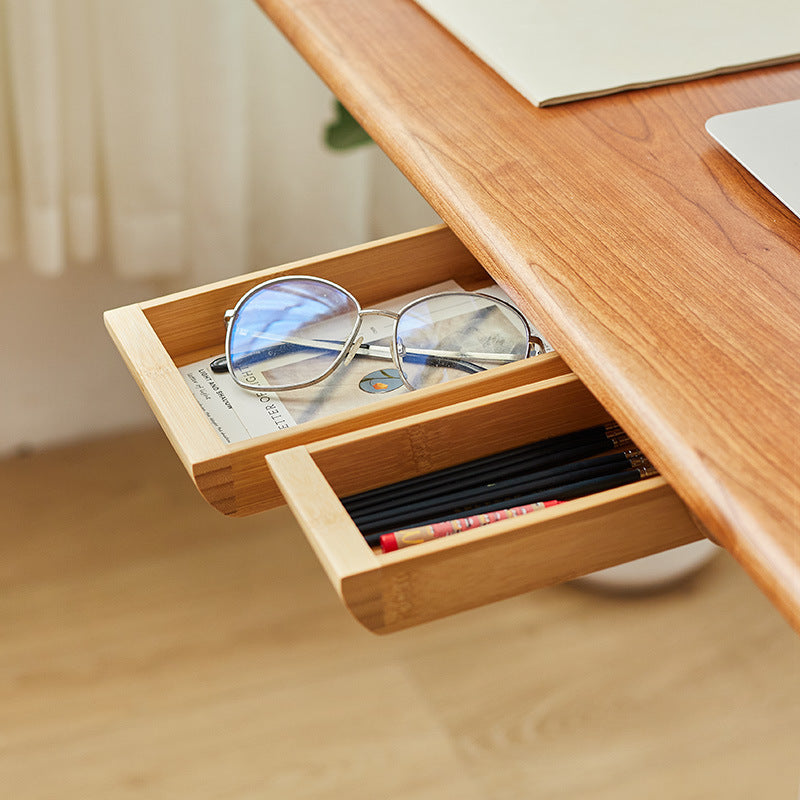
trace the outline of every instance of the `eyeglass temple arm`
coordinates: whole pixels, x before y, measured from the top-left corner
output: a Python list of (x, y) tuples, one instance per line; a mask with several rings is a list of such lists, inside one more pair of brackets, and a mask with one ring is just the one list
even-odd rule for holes
[[(427, 363), (433, 366), (448, 367), (471, 373), (482, 371), (486, 368), (461, 358), (456, 358), (454, 354), (437, 351), (422, 351), (406, 350), (402, 358), (415, 363)], [(344, 341), (318, 340), (310, 340), (303, 342), (296, 340), (291, 342), (283, 342), (254, 351), (237, 362), (242, 366), (258, 363), (272, 349), (292, 347), (296, 348), (340, 350), (344, 345)], [(352, 355), (393, 361), (391, 349), (386, 346), (362, 343)], [(223, 355), (213, 360), (210, 365), (212, 372), (223, 373), (228, 371), (227, 357)], [(513, 360), (511, 356), (488, 354), (468, 354), (463, 355), (489, 360), (486, 356), (490, 356), (501, 364)]]

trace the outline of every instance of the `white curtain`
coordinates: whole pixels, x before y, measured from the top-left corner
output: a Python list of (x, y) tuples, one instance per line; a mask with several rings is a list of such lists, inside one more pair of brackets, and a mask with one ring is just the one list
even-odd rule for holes
[(370, 238), (370, 160), (377, 157), (365, 150), (344, 154), (325, 151), (321, 130), (333, 114), (332, 97), (251, 0), (0, 0), (0, 262), (24, 266), (39, 275), (56, 276), (90, 262), (103, 264), (125, 278), (180, 278), (195, 284)]

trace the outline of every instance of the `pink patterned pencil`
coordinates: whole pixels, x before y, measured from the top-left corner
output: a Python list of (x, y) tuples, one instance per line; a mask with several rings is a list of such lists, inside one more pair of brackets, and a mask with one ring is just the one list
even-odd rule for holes
[(528, 514), (534, 511), (556, 505), (563, 501), (549, 500), (490, 512), (467, 517), (439, 522), (415, 528), (407, 529), (384, 534), (380, 538), (381, 550), (385, 553), (433, 539), (448, 536), (503, 520)]

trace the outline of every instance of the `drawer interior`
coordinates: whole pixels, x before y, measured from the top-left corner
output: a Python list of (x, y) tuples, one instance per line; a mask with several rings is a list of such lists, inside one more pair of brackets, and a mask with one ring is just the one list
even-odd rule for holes
[(230, 444), (222, 439), (192, 394), (178, 368), (202, 359), (215, 357), (224, 351), (224, 313), (253, 286), (274, 276), (308, 274), (334, 281), (349, 290), (365, 309), (398, 296), (452, 280), (466, 290), (475, 290), (492, 283), (490, 276), (446, 226), (437, 226), (361, 246), (253, 273), (106, 312), (105, 323), (124, 360), (203, 497), (217, 509), (229, 515), (249, 515), (284, 502), (263, 462), (266, 454), (352, 432), (358, 432), (370, 426), (481, 397), (569, 371), (564, 363), (554, 352), (422, 390), (387, 395), (366, 406), (321, 417), (286, 429)]
[(363, 625), (376, 632), (393, 631), (628, 561), (702, 538), (685, 507), (662, 478), (654, 477), (566, 502), (536, 512), (384, 554), (370, 547), (342, 504), (340, 498), (528, 443), (610, 421), (609, 415), (574, 375), (563, 375), (500, 391), (475, 400), (465, 401), (327, 440), (270, 454), (266, 462), (343, 602)]
[(140, 304), (144, 315), (172, 360), (179, 365), (210, 353), (219, 353), (225, 334), (223, 316), (248, 289), (267, 279), (289, 275), (313, 275), (342, 285), (356, 297), (363, 307), (370, 307), (390, 298), (453, 279), (466, 291), (474, 291), (492, 282), (490, 276), (447, 227), (435, 227), (332, 253), (250, 273), (240, 277)]

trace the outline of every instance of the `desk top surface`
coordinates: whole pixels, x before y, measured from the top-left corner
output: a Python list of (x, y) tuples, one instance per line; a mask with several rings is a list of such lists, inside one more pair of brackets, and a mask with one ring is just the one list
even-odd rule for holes
[(574, 371), (641, 446), (713, 536), (731, 552), (796, 628), (800, 629), (800, 221), (711, 139), (703, 124), (715, 114), (799, 97), (800, 65), (789, 65), (635, 91), (543, 109), (535, 108), (409, 0), (257, 0), (288, 38), (477, 258), (534, 319)]

